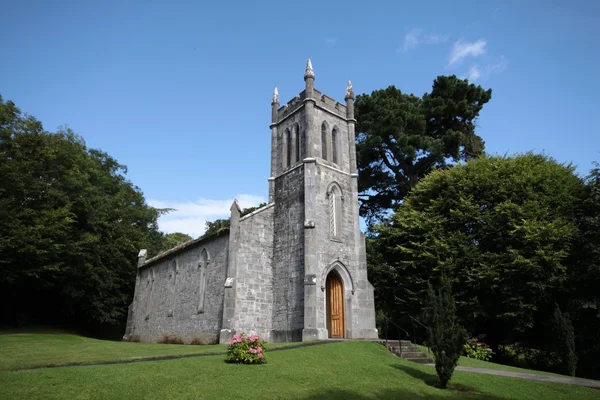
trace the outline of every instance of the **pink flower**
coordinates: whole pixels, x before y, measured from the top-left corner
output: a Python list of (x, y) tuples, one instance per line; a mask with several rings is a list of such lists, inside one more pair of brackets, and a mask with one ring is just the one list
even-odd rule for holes
[(262, 352), (262, 348), (259, 346), (257, 350), (259, 353)]
[(263, 358), (263, 354), (261, 353), (259, 353), (258, 356), (259, 358)]

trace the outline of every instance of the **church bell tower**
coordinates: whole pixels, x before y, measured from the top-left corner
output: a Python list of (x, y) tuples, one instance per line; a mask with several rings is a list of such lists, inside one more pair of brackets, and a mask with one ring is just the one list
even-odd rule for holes
[(292, 341), (334, 338), (376, 338), (373, 288), (367, 278), (364, 236), (360, 230), (358, 208), (358, 177), (356, 170), (354, 94), (351, 82), (347, 85), (344, 105), (314, 88), (315, 74), (309, 59), (304, 72), (305, 90), (281, 107), (278, 90), (274, 90), (272, 101), (271, 140), (271, 176), (269, 180), (269, 202), (274, 204), (273, 277), (273, 325), (271, 341)]

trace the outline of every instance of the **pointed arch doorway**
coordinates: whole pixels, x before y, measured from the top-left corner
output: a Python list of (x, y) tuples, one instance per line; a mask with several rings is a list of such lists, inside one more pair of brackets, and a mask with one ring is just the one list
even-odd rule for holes
[(345, 320), (344, 297), (344, 286), (342, 278), (337, 271), (333, 270), (327, 275), (326, 286), (326, 298), (327, 320), (327, 327), (330, 338), (345, 338), (346, 324)]

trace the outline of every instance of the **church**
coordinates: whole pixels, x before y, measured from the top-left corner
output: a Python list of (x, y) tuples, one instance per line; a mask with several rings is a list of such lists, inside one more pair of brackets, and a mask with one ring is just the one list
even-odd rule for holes
[(333, 338), (377, 338), (373, 288), (368, 280), (364, 236), (359, 225), (358, 184), (355, 144), (354, 94), (351, 82), (347, 86), (344, 105), (314, 88), (315, 73), (309, 59), (304, 74), (305, 88), (300, 94), (281, 106), (276, 87), (271, 102), (271, 175), (268, 179), (270, 203), (243, 217), (237, 201), (232, 203), (230, 228), (185, 243), (149, 259), (142, 248), (139, 255), (134, 296), (130, 306), (124, 340), (156, 342), (173, 335), (185, 343), (224, 343), (237, 333), (258, 334), (268, 342), (304, 341)]

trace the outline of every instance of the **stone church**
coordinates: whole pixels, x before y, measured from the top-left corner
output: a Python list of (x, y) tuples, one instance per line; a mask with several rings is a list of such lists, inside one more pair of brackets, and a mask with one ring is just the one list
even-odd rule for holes
[(230, 229), (187, 242), (147, 260), (145, 250), (140, 250), (134, 297), (129, 309), (125, 340), (158, 341), (168, 335), (175, 335), (186, 343), (225, 343), (235, 333), (257, 333), (270, 342), (299, 341), (333, 338), (377, 338), (373, 289), (368, 280), (364, 237), (359, 226), (355, 141), (354, 96), (352, 85), (348, 82), (344, 105), (314, 88), (315, 73), (309, 59), (304, 73), (305, 87), (300, 94), (281, 107), (276, 87), (272, 98), (271, 149), (271, 176), (269, 180), (269, 204), (243, 217), (237, 201), (232, 202)]

